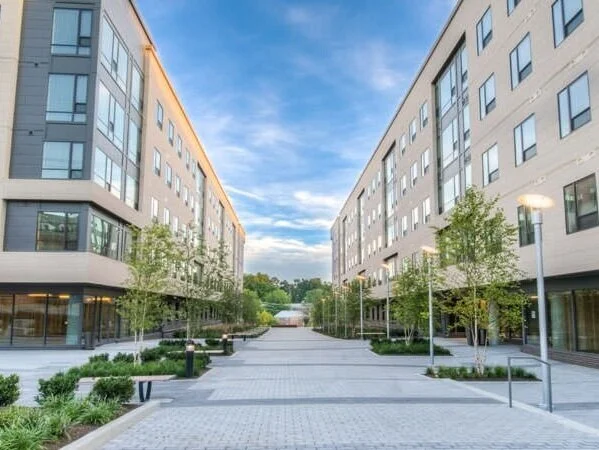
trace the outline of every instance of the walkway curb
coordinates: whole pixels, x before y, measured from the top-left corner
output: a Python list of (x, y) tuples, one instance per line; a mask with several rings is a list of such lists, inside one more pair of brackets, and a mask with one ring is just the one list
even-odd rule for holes
[(62, 450), (93, 450), (100, 449), (102, 446), (122, 433), (139, 421), (153, 413), (162, 403), (166, 403), (171, 400), (150, 400), (143, 405), (129, 412), (101, 427), (89, 433), (77, 440), (63, 447)]
[[(550, 413), (545, 410), (514, 400), (512, 402), (513, 407), (545, 417), (554, 421), (568, 428), (590, 434), (596, 437), (599, 437), (599, 429), (589, 426), (568, 418), (562, 416), (554, 412)], [(442, 379), (442, 381), (449, 383), (456, 384), (474, 393), (491, 398), (506, 404), (507, 406), (509, 403), (509, 399), (501, 395), (493, 393), (465, 384), (466, 383), (448, 379)]]

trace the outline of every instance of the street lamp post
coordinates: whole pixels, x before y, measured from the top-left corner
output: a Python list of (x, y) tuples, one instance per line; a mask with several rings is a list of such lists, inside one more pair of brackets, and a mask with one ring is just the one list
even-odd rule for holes
[(363, 329), (363, 280), (365, 280), (365, 277), (361, 275), (357, 275), (356, 277), (359, 281), (359, 289), (360, 311), (360, 332), (361, 340), (365, 339), (364, 338)]
[(390, 338), (390, 272), (391, 266), (388, 264), (382, 264), (382, 267), (386, 269), (387, 292), (386, 299), (386, 312), (385, 316), (386, 320), (386, 336), (388, 341)]
[(344, 311), (344, 336), (347, 340), (347, 328), (348, 324), (347, 317), (347, 298), (346, 291), (347, 287), (346, 285), (342, 285), (342, 291)]
[(432, 264), (431, 262), (433, 255), (438, 254), (438, 251), (434, 248), (427, 246), (422, 246), (421, 248), (425, 254), (427, 259), (428, 267), (428, 276), (429, 280), (428, 287), (428, 294), (429, 299), (428, 303), (429, 315), (429, 344), (430, 366), (431, 368), (434, 367), (434, 340), (433, 325), (434, 327), (433, 318), (433, 307)]
[(321, 326), (323, 334), (325, 331), (325, 308), (325, 298), (322, 298), (322, 321)]
[(338, 295), (333, 291), (334, 300), (335, 304), (335, 337), (339, 336), (338, 335)]
[[(531, 209), (532, 222), (534, 227), (535, 246), (536, 252), (537, 286), (540, 348), (540, 356), (542, 361), (548, 362), (547, 318), (545, 298), (544, 277), (542, 241), (542, 210), (550, 208), (555, 204), (552, 199), (543, 195), (533, 194), (525, 194), (517, 198), (518, 203)], [(547, 364), (542, 364), (542, 374), (543, 390), (542, 405), (546, 408), (550, 408), (549, 401), (550, 403), (551, 389), (549, 375), (549, 368)]]

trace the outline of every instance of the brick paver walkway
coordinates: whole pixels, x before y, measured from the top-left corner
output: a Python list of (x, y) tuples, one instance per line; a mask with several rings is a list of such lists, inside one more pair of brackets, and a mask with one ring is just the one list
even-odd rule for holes
[(457, 383), (431, 379), (421, 376), (427, 358), (388, 358), (375, 355), (368, 350), (365, 342), (336, 340), (321, 336), (306, 329), (273, 329), (260, 339), (246, 343), (232, 358), (216, 358), (211, 371), (196, 381), (159, 384), (154, 397), (167, 396), (174, 399), (107, 444), (104, 450), (143, 449), (254, 449), (267, 450), (315, 449), (330, 450), (409, 449), (562, 449), (599, 448), (599, 433), (591, 434), (560, 423), (559, 418), (518, 409), (509, 410), (505, 404), (471, 391)]

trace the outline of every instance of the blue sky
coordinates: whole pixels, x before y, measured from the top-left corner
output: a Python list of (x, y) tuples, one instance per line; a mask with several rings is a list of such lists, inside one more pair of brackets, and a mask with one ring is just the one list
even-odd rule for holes
[(331, 279), (330, 227), (453, 7), (455, 0), (179, 0), (137, 0), (154, 39), (161, 58), (234, 205), (247, 234), (245, 271), (250, 272), (263, 271), (280, 278), (319, 277)]

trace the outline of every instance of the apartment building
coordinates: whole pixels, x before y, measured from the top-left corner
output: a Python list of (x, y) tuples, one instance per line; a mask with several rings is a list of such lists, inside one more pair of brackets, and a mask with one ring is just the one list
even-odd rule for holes
[[(131, 239), (129, 225), (141, 227), (154, 220), (171, 226), (174, 233), (198, 233), (213, 248), (223, 242), (228, 251), (229, 263), (237, 282), (242, 283), (245, 232), (159, 59), (156, 48), (133, 0), (24, 0), (1, 2), (0, 28), (0, 100), (0, 232), (0, 347), (76, 347), (99, 344), (128, 336), (129, 330), (116, 312), (115, 299), (122, 294), (128, 271), (123, 259)], [(208, 310), (205, 318), (214, 317), (214, 310)]]
[[(554, 357), (599, 363), (599, 245), (599, 218), (597, 198), (599, 120), (595, 117), (599, 99), (599, 2), (584, 0), (459, 0), (360, 176), (331, 229), (333, 276), (334, 285), (346, 284), (360, 274), (369, 278), (375, 298), (384, 298), (387, 291), (386, 270), (381, 264), (389, 264), (391, 277), (421, 255), (421, 245), (435, 245), (434, 227), (442, 228), (449, 212), (471, 184), (484, 189), (489, 196), (497, 195), (508, 218), (519, 227), (519, 265), (526, 275), (521, 284), (531, 293), (532, 306), (526, 313), (523, 341), (532, 352), (538, 344), (538, 324), (536, 299), (534, 234), (529, 210), (517, 204), (517, 196), (528, 193), (542, 194), (552, 198), (556, 206), (544, 212), (544, 253), (550, 345)], [(382, 306), (368, 312), (370, 320), (385, 320)]]

